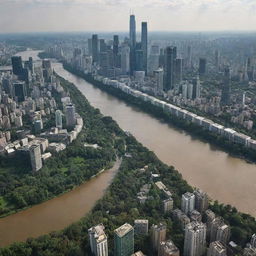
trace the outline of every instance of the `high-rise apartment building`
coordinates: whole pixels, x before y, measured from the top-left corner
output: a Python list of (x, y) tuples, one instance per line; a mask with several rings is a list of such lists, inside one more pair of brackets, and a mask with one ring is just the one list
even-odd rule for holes
[(201, 256), (205, 253), (206, 245), (206, 225), (200, 222), (192, 222), (188, 224), (187, 224), (185, 228), (184, 250), (183, 255), (186, 256)]
[(230, 238), (230, 227), (228, 225), (224, 224), (220, 226), (219, 226), (217, 231), (216, 240), (222, 242), (224, 245), (228, 243)]
[(163, 200), (163, 207), (164, 213), (166, 213), (171, 212), (171, 211), (173, 208), (173, 200), (172, 198), (168, 198), (168, 199)]
[(76, 119), (75, 106), (73, 104), (70, 104), (66, 105), (65, 112), (66, 110), (66, 124), (68, 128), (70, 128), (74, 127), (76, 123)]
[(148, 220), (144, 219), (138, 219), (134, 221), (134, 230), (136, 234), (147, 235), (148, 233)]
[(131, 256), (134, 252), (134, 230), (132, 226), (130, 224), (126, 223), (125, 224), (121, 226), (114, 231), (114, 255), (117, 256)]
[(220, 53), (217, 49), (215, 52), (215, 67), (217, 71), (219, 70), (220, 62)]
[(156, 83), (156, 88), (157, 92), (162, 92), (164, 88), (163, 85), (164, 87), (164, 73), (163, 69), (160, 68), (154, 71), (154, 76)]
[(193, 90), (192, 99), (197, 99), (201, 97), (201, 85), (200, 80), (198, 75), (196, 79), (195, 77), (192, 81), (193, 86)]
[(202, 214), (208, 209), (209, 203), (208, 197), (206, 193), (199, 189), (198, 189), (194, 191), (195, 199), (195, 209)]
[(151, 234), (152, 243), (154, 251), (158, 251), (160, 243), (166, 240), (166, 233), (167, 229), (165, 224), (161, 223), (157, 225), (152, 225), (151, 230), (152, 233)]
[(181, 58), (177, 58), (175, 62), (175, 83), (178, 84), (183, 80), (183, 59)]
[(99, 224), (99, 225), (92, 227), (88, 230), (91, 251), (94, 256), (108, 256), (108, 244), (107, 237), (104, 231), (105, 228), (103, 224)]
[(40, 145), (32, 145), (29, 149), (30, 155), (30, 159), (31, 163), (32, 171), (37, 171), (41, 169), (42, 167), (42, 161)]
[(122, 74), (123, 74), (127, 75), (130, 71), (130, 49), (129, 47), (125, 45), (126, 46), (122, 46), (121, 53), (121, 70)]
[(113, 40), (113, 55), (114, 63), (114, 67), (119, 67), (119, 39), (118, 35), (114, 35)]
[(230, 68), (228, 67), (226, 67), (224, 71), (223, 90), (222, 88), (221, 103), (223, 105), (229, 105), (230, 103), (231, 86), (231, 77)]
[(56, 128), (62, 129), (62, 125), (63, 125), (62, 121), (62, 117), (63, 115), (61, 111), (60, 110), (56, 110), (55, 115), (55, 120)]
[(186, 193), (182, 195), (181, 210), (187, 215), (195, 209), (195, 195), (193, 193), (187, 192)]
[(230, 236), (230, 227), (224, 223), (224, 221), (222, 217), (216, 217), (212, 222), (210, 226), (210, 242), (217, 241), (217, 240), (222, 242), (223, 244), (227, 244), (229, 240)]

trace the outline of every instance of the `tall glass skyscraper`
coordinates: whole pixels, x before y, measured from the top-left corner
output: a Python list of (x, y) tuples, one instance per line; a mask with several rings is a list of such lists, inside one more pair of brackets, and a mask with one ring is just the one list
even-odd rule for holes
[(132, 226), (130, 224), (126, 223), (125, 224), (118, 228), (114, 231), (114, 255), (117, 256), (129, 256), (133, 254), (134, 252), (134, 230)]
[(135, 69), (136, 61), (135, 53), (136, 49), (136, 24), (135, 15), (130, 15), (130, 72), (132, 76)]
[(148, 48), (148, 35), (147, 22), (142, 22), (142, 26), (141, 29), (142, 27), (141, 34), (141, 48), (143, 52), (143, 72), (144, 70), (147, 74), (147, 64)]
[(175, 62), (177, 54), (177, 48), (175, 47), (168, 47), (165, 49), (165, 53), (164, 70), (164, 89), (167, 93), (170, 89), (173, 89), (174, 87), (174, 80)]

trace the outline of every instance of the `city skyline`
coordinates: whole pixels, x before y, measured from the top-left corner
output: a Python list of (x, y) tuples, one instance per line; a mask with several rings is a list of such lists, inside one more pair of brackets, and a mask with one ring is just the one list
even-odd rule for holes
[[(84, 1), (80, 0), (71, 1), (63, 0), (27, 0), (23, 1), (19, 0), (1, 0), (0, 21), (1, 30), (0, 33), (33, 32), (95, 31), (127, 31), (128, 27), (126, 16), (127, 18), (131, 12), (138, 16), (139, 13), (140, 19), (136, 22), (148, 21), (150, 31), (231, 31), (235, 30), (242, 31), (255, 30), (255, 26), (256, 18), (254, 14), (256, 7), (256, 3), (251, 0), (239, 0), (233, 1), (229, 0), (224, 3), (220, 0), (198, 0), (194, 1), (188, 0), (150, 0), (145, 3), (143, 1), (111, 0), (99, 0), (95, 1), (89, 0)], [(161, 14), (161, 19), (158, 18)]]

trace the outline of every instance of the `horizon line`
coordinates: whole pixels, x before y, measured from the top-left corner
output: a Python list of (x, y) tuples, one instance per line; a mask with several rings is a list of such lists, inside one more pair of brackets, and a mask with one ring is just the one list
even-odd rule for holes
[[(49, 33), (47, 34), (62, 33), (101, 33), (105, 34), (116, 33), (125, 33), (129, 34), (129, 31), (119, 30), (112, 30), (107, 31), (95, 30), (79, 30), (69, 31), (71, 30), (63, 31), (59, 30), (57, 31), (31, 31), (11, 32), (0, 32), (0, 35), (15, 35), (20, 34), (18, 35), (25, 34), (44, 34)], [(149, 30), (148, 33), (197, 33), (256, 33), (256, 29), (254, 30), (249, 30), (243, 29), (239, 30), (233, 29), (224, 29), (222, 30)], [(139, 34), (142, 32), (138, 32), (135, 34)]]

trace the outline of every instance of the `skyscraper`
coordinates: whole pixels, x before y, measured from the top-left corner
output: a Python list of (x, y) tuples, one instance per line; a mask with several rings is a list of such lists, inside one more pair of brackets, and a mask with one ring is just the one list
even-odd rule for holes
[(135, 61), (136, 59), (135, 70), (138, 71), (144, 71), (143, 64), (143, 50), (137, 49), (135, 52)]
[(229, 242), (230, 234), (230, 227), (228, 225), (224, 224), (222, 224), (222, 225), (218, 227), (216, 238), (216, 240), (222, 242), (224, 245), (228, 243)]
[(17, 75), (18, 76), (22, 76), (23, 71), (23, 67), (22, 60), (21, 56), (14, 56), (11, 58), (12, 64), (13, 74)]
[(28, 60), (29, 64), (29, 69), (33, 75), (34, 71), (33, 58), (31, 57), (29, 57), (29, 62)]
[(221, 217), (216, 217), (212, 222), (210, 226), (210, 242), (216, 241), (217, 240), (221, 241), (225, 244), (229, 238), (229, 228), (224, 222), (223, 218)]
[(92, 252), (94, 256), (108, 256), (108, 246), (107, 237), (104, 231), (105, 228), (103, 224), (99, 224), (99, 225), (92, 227), (88, 230), (89, 237), (90, 243), (91, 252)]
[(187, 51), (187, 67), (189, 70), (192, 66), (192, 50), (191, 46), (188, 46)]
[(130, 48), (127, 46), (123, 46), (121, 50), (121, 68), (122, 74), (128, 74), (130, 70)]
[(219, 71), (220, 59), (220, 53), (217, 49), (215, 52), (215, 66), (217, 71)]
[(61, 111), (60, 110), (56, 110), (55, 114), (55, 118), (56, 128), (62, 129), (62, 115), (63, 115)]
[(134, 230), (132, 226), (130, 224), (126, 223), (115, 230), (114, 231), (114, 255), (117, 256), (129, 256), (134, 253)]
[(144, 70), (146, 74), (147, 72), (147, 65), (148, 49), (148, 35), (147, 22), (142, 22), (141, 25), (141, 48), (143, 52), (143, 72)]
[(207, 62), (205, 58), (200, 58), (199, 61), (199, 75), (202, 76), (206, 74), (206, 64)]
[(163, 90), (163, 84), (164, 74), (163, 69), (159, 68), (159, 69), (154, 71), (154, 75), (156, 83), (156, 88), (157, 92), (162, 92)]
[(174, 78), (175, 62), (177, 51), (176, 47), (167, 47), (165, 50), (165, 54), (164, 71), (164, 90), (167, 92), (172, 89), (174, 88)]
[(181, 210), (187, 215), (195, 209), (195, 195), (193, 193), (187, 192), (186, 193), (182, 195)]
[(92, 52), (93, 62), (96, 63), (98, 62), (99, 58), (99, 46), (98, 39), (98, 35), (94, 34), (93, 36), (92, 34)]
[(88, 41), (88, 54), (91, 55), (92, 55), (92, 38), (89, 38)]
[(32, 171), (37, 171), (41, 169), (42, 167), (42, 161), (40, 145), (32, 145), (29, 150), (30, 152), (30, 159), (31, 163)]
[(175, 81), (176, 83), (180, 83), (183, 79), (183, 59), (181, 58), (177, 58), (175, 62), (176, 66), (175, 64)]
[(118, 59), (119, 55), (118, 57), (119, 51), (119, 39), (118, 35), (114, 35), (113, 40), (113, 51), (114, 63), (114, 67), (118, 67), (119, 66), (118, 63), (119, 62)]
[(135, 48), (136, 44), (136, 24), (135, 15), (130, 15), (130, 46), (133, 48)]
[(196, 79), (195, 77), (192, 81), (193, 87), (193, 93), (192, 98), (195, 99), (200, 98), (201, 96), (201, 85), (200, 80), (198, 75)]
[(135, 69), (135, 65), (136, 61), (135, 57), (136, 43), (136, 24), (135, 15), (130, 15), (130, 47), (130, 72), (132, 76)]
[(166, 240), (166, 234), (167, 228), (166, 230), (166, 225), (162, 223), (158, 224), (160, 225), (152, 225), (151, 231), (152, 233), (151, 235), (152, 243), (154, 251), (158, 251), (160, 244), (160, 242), (162, 242)]
[(26, 94), (26, 87), (25, 82), (18, 81), (20, 82), (15, 82), (13, 85), (14, 90), (14, 94), (17, 98), (18, 102), (21, 102), (25, 100)]
[(136, 219), (138, 220), (134, 220), (134, 230), (136, 234), (147, 235), (148, 233), (148, 220), (144, 219)]
[(106, 76), (104, 77), (108, 76), (109, 61), (108, 60), (108, 52), (100, 52), (99, 56), (100, 72), (99, 71), (100, 75)]
[(148, 73), (149, 75), (153, 75), (153, 72), (159, 68), (159, 55), (160, 51), (159, 50), (159, 46), (157, 45), (152, 45), (151, 48), (150, 53), (148, 59)]
[(215, 241), (211, 243), (207, 252), (207, 256), (227, 256), (227, 251), (224, 245), (219, 241)]
[(228, 67), (226, 67), (224, 71), (224, 76), (222, 92), (221, 99), (221, 104), (224, 105), (229, 105), (230, 103), (231, 86), (231, 79), (230, 68)]
[(104, 39), (100, 39), (99, 42), (99, 51), (100, 53), (108, 51), (107, 50), (107, 46)]
[(206, 193), (198, 189), (194, 191), (195, 199), (195, 209), (202, 214), (208, 209), (209, 204), (208, 197)]
[(200, 222), (192, 222), (188, 224), (187, 223), (185, 230), (184, 249), (183, 255), (186, 256), (200, 256), (204, 254), (206, 246), (206, 225)]
[(70, 128), (74, 127), (76, 123), (75, 112), (75, 106), (71, 104), (68, 104), (65, 109), (66, 113), (66, 124), (68, 128)]

